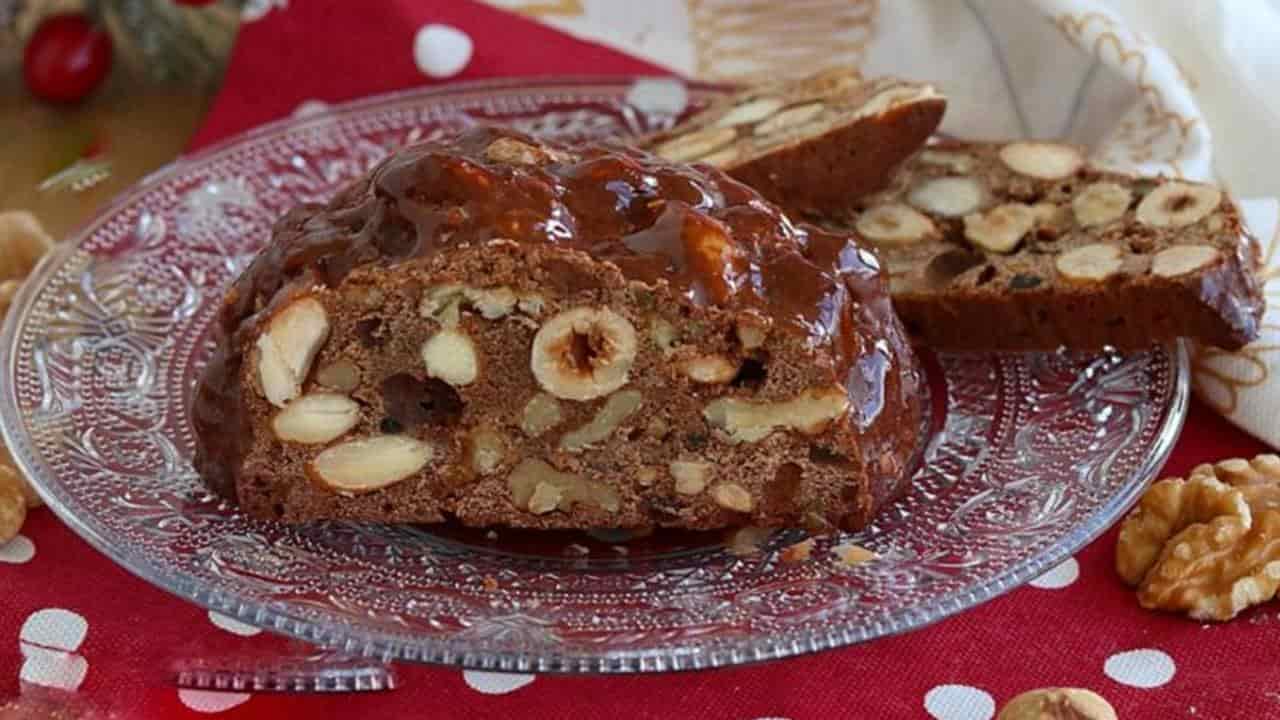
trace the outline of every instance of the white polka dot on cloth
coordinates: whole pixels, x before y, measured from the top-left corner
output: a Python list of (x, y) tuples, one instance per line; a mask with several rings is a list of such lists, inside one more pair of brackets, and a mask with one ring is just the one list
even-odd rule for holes
[(202, 713), (219, 713), (238, 706), (248, 701), (252, 696), (247, 693), (239, 693), (184, 689), (179, 689), (178, 693), (179, 699), (183, 705), (194, 711)]
[(1079, 564), (1074, 558), (1068, 558), (1067, 560), (1044, 573), (1038, 577), (1030, 581), (1030, 585), (1037, 588), (1054, 590), (1066, 588), (1076, 581), (1079, 576)]
[(49, 648), (69, 652), (77, 651), (88, 633), (88, 624), (84, 617), (74, 612), (60, 608), (45, 608), (31, 614), (22, 625), (19, 637), (19, 642), (43, 646)]
[(685, 84), (679, 78), (640, 78), (629, 88), (626, 98), (628, 104), (645, 113), (675, 115), (681, 113), (688, 105), (688, 96)]
[(20, 643), (20, 650), (24, 659), (19, 671), (19, 678), (21, 682), (44, 687), (70, 691), (77, 690), (84, 681), (89, 667), (86, 659), (80, 655)]
[(528, 674), (484, 672), (467, 670), (463, 674), (464, 682), (473, 689), (484, 694), (504, 694), (512, 692), (532, 683), (536, 676)]
[(323, 101), (314, 99), (309, 99), (302, 102), (296, 107), (292, 113), (292, 117), (302, 119), (316, 116), (324, 114), (328, 112), (330, 108), (329, 104)]
[(244, 23), (258, 21), (274, 10), (282, 10), (287, 9), (288, 4), (288, 0), (245, 0), (241, 10), (241, 22)]
[(1169, 655), (1159, 650), (1143, 648), (1114, 654), (1107, 658), (1104, 665), (1104, 673), (1116, 682), (1138, 688), (1147, 689), (1158, 687), (1168, 683), (1173, 677), (1176, 671), (1176, 665)]
[(971, 686), (951, 684), (936, 686), (927, 692), (924, 699), (924, 706), (929, 715), (936, 720), (990, 720), (995, 714), (995, 703), (993, 697), (985, 691)]
[(208, 617), (211, 623), (217, 627), (227, 632), (244, 637), (250, 637), (262, 633), (261, 629), (243, 622), (239, 620), (213, 611), (208, 611)]
[(0, 546), (0, 563), (15, 564), (21, 564), (29, 562), (35, 556), (35, 545), (30, 539), (22, 535), (18, 535), (8, 542)]
[(412, 48), (414, 62), (419, 70), (426, 75), (433, 78), (447, 78), (458, 74), (468, 65), (473, 53), (473, 42), (467, 34), (455, 27), (439, 24), (428, 24), (419, 29), (415, 35)]
[(89, 668), (87, 660), (77, 653), (88, 632), (88, 623), (80, 614), (61, 608), (46, 608), (33, 613), (24, 621), (19, 634), (19, 649), (24, 659), (19, 672), (19, 679), (25, 683), (66, 690), (77, 690), (83, 682)]

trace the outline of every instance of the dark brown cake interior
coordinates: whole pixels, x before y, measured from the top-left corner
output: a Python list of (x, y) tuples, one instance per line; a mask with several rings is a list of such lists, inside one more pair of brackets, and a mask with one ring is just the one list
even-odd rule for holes
[[(299, 207), (280, 221), (269, 244), (231, 288), (218, 318), (218, 349), (197, 390), (194, 420), (200, 443), (196, 464), (209, 483), (256, 515), (301, 521), (333, 517), (431, 523), (454, 515), (467, 524), (542, 527), (715, 527), (749, 524), (860, 525), (904, 487), (905, 461), (915, 447), (920, 415), (917, 366), (890, 305), (876, 259), (844, 236), (795, 225), (747, 187), (710, 168), (667, 164), (639, 151), (603, 145), (570, 148), (544, 143), (512, 131), (484, 128), (399, 152), (322, 206)], [(583, 448), (567, 450), (565, 437), (589, 423), (622, 393), (558, 400), (560, 420), (551, 431), (530, 435), (520, 420), (545, 385), (529, 369), (539, 326), (578, 308), (607, 311), (631, 325), (641, 340), (624, 390), (638, 394), (640, 409)], [(300, 386), (302, 394), (332, 393), (331, 370), (342, 362), (356, 365), (358, 380), (341, 389), (358, 407), (355, 423), (341, 440), (315, 444), (282, 441), (271, 433), (282, 404), (264, 400), (254, 347), (277, 319), (302, 300), (322, 307), (329, 325)], [(315, 481), (317, 453), (357, 438), (410, 437), (435, 448), (431, 465), (405, 480), (371, 491), (343, 492)], [(452, 323), (482, 357), (476, 379), (444, 381), (423, 370), (423, 342), (445, 330), (441, 319), (422, 310), (432, 294), (453, 286), (537, 299), (536, 310), (508, 308), (498, 317), (466, 303)], [(734, 435), (710, 408), (720, 399), (764, 418), (776, 407), (787, 413), (834, 387), (842, 394), (839, 420)], [(547, 508), (519, 484), (531, 464), (574, 478), (572, 487), (558, 485)], [(499, 435), (503, 451), (482, 472), (474, 467), (476, 437)], [(698, 492), (677, 488), (687, 461), (703, 468)], [(723, 361), (732, 373), (710, 378), (698, 363), (708, 357)], [(764, 328), (759, 342), (744, 340), (742, 327)]]

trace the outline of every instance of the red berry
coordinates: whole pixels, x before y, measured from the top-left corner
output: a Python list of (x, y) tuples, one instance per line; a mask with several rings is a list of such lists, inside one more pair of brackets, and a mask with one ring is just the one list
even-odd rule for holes
[(110, 70), (112, 59), (112, 44), (108, 34), (92, 25), (84, 15), (67, 13), (55, 15), (43, 20), (29, 39), (24, 52), (23, 67), (24, 79), (29, 90), (38, 97), (53, 102), (77, 102), (97, 88)]

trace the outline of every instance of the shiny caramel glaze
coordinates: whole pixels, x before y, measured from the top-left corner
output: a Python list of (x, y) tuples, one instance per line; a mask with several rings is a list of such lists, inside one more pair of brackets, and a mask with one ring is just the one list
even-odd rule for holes
[[(556, 146), (507, 129), (477, 128), (447, 140), (416, 145), (395, 153), (323, 206), (305, 205), (290, 212), (277, 224), (272, 241), (230, 288), (218, 319), (217, 351), (196, 395), (195, 421), (207, 455), (233, 457), (249, 427), (238, 396), (238, 367), (260, 322), (281, 302), (313, 286), (336, 287), (355, 268), (409, 264), (455, 248), (499, 238), (579, 250), (616, 265), (627, 279), (647, 284), (668, 283), (689, 305), (734, 311), (753, 309), (772, 318), (774, 331), (791, 333), (833, 365), (831, 369), (855, 395), (850, 418), (856, 428), (875, 422), (884, 403), (884, 377), (902, 377), (902, 395), (912, 397), (918, 380), (912, 356), (889, 305), (886, 285), (875, 256), (842, 235), (795, 224), (751, 189), (707, 165), (674, 165), (638, 150), (610, 144)], [(212, 485), (227, 491), (230, 478), (209, 477)]]

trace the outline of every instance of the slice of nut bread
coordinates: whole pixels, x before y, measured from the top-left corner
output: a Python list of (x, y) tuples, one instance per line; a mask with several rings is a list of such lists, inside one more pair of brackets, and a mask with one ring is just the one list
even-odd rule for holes
[(925, 142), (940, 123), (947, 101), (930, 85), (885, 77), (866, 80), (854, 69), (834, 69), (797, 81), (784, 81), (754, 87), (720, 99), (672, 129), (646, 139), (641, 146), (671, 161), (709, 163), (750, 185), (766, 197), (795, 212), (846, 208), (850, 198), (882, 189), (887, 185), (892, 171)]
[(876, 248), (890, 273), (894, 304), (912, 335), (938, 349), (1044, 350), (1058, 348), (1137, 348), (1182, 336), (1225, 348), (1238, 348), (1257, 336), (1263, 307), (1257, 271), (1258, 245), (1244, 230), (1235, 204), (1217, 187), (1172, 179), (1138, 177), (1092, 168), (1077, 147), (1055, 143), (1025, 141), (1002, 143), (943, 143), (929, 146), (905, 163), (888, 190), (849, 202), (854, 211), (827, 215), (828, 225), (852, 230)]
[(194, 416), (201, 474), (253, 516), (296, 522), (333, 518), (554, 528), (775, 526), (860, 527), (904, 489), (921, 417), (918, 369), (873, 255), (843, 236), (795, 224), (749, 189), (713, 169), (671, 165), (635, 150), (549, 145), (510, 131), (475, 129), (456, 138), (405, 149), (325, 205), (297, 208), (278, 224), (271, 243), (231, 287), (220, 315), (217, 351), (198, 387)]

